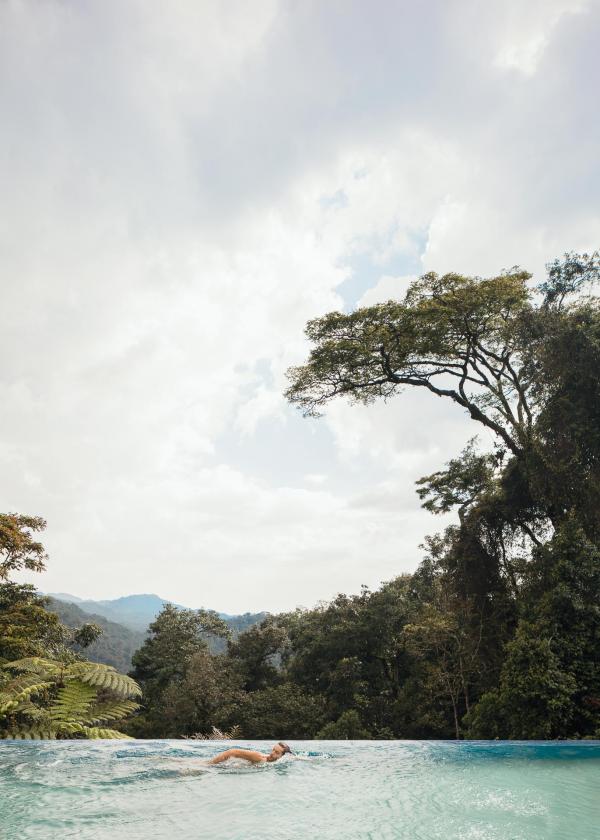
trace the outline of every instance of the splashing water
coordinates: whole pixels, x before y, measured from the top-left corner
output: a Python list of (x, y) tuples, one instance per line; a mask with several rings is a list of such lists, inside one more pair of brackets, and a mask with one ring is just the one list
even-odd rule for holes
[[(294, 742), (296, 756), (257, 766), (238, 761), (212, 766), (205, 761), (233, 743), (154, 741), (108, 742), (0, 742), (0, 836), (4, 840), (74, 838), (81, 840), (134, 840), (210, 838), (217, 840), (251, 840), (273, 836), (287, 840), (339, 839), (478, 840), (600, 840), (600, 742)], [(272, 742), (235, 743), (268, 752)]]

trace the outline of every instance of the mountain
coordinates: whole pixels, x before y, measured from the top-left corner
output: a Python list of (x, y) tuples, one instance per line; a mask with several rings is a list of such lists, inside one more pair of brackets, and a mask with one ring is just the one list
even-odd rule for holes
[(90, 660), (114, 666), (118, 670), (126, 673), (131, 667), (131, 657), (144, 641), (146, 633), (138, 630), (134, 630), (109, 620), (103, 615), (86, 612), (73, 602), (64, 601), (55, 596), (47, 596), (49, 600), (47, 609), (58, 615), (62, 623), (69, 627), (77, 628), (86, 623), (94, 623), (100, 626), (103, 631), (102, 635), (94, 642), (82, 651)]
[(64, 593), (58, 594), (53, 593), (49, 596), (65, 602), (74, 603), (85, 613), (97, 615), (135, 631), (146, 631), (149, 625), (159, 613), (167, 601), (154, 594), (139, 594), (126, 596), (111, 600), (100, 600), (82, 599)]
[[(135, 594), (111, 600), (100, 600), (82, 599), (66, 593), (49, 593), (45, 596), (50, 599), (49, 609), (59, 615), (62, 622), (70, 627), (78, 627), (85, 623), (94, 622), (103, 628), (103, 635), (85, 650), (85, 656), (92, 660), (112, 665), (123, 671), (129, 670), (133, 653), (139, 648), (145, 639), (148, 627), (168, 601), (154, 594)], [(266, 617), (266, 612), (237, 615), (218, 614), (226, 621), (234, 638)], [(219, 653), (226, 649), (226, 641), (210, 636), (208, 643), (212, 653)], [(182, 609), (186, 607), (174, 604)]]
[(77, 603), (82, 601), (82, 599), (76, 596), (66, 593), (47, 593), (47, 597), (55, 598), (59, 600), (73, 603)]
[[(82, 599), (66, 593), (48, 593), (48, 597), (74, 604), (85, 613), (97, 615), (135, 631), (146, 631), (149, 625), (156, 617), (166, 603), (172, 603), (154, 594), (134, 594), (110, 600), (100, 600)], [(218, 613), (230, 626), (235, 636), (264, 618), (267, 613), (247, 613), (237, 616), (224, 613)], [(175, 604), (178, 608), (185, 609), (182, 605)]]
[[(82, 652), (90, 660), (112, 665), (122, 672), (130, 671), (132, 655), (142, 644), (146, 636), (147, 626), (166, 602), (154, 595), (135, 595), (104, 602), (84, 601), (80, 599), (76, 602), (64, 600), (56, 595), (46, 595), (49, 600), (48, 609), (58, 615), (62, 623), (69, 627), (77, 628), (86, 623), (96, 623), (103, 629), (102, 635)], [(265, 618), (268, 613), (263, 612), (255, 614), (250, 613), (234, 616), (220, 614), (229, 626), (234, 638)], [(147, 624), (141, 629), (108, 619), (106, 612), (133, 617), (134, 622), (138, 622), (146, 609)], [(219, 638), (210, 637), (208, 641), (209, 647), (213, 653), (222, 653), (226, 647), (226, 642)], [(97, 605), (104, 613), (91, 611), (91, 605)], [(63, 594), (64, 599), (75, 597)]]

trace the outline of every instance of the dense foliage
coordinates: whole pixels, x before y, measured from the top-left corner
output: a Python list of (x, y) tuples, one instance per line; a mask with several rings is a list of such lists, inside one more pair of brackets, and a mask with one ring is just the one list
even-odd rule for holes
[(79, 626), (68, 627), (60, 623), (58, 615), (48, 609), (48, 599), (40, 596), (33, 586), (9, 581), (9, 573), (24, 569), (42, 571), (47, 558), (41, 543), (34, 539), (33, 534), (44, 529), (45, 523), (41, 518), (8, 514), (0, 516), (0, 739), (115, 738), (129, 737), (112, 728), (139, 708), (134, 699), (142, 692), (133, 679), (104, 664), (87, 661), (80, 652), (95, 642), (103, 630), (95, 624), (87, 622)]
[(82, 737), (90, 739), (125, 738), (124, 734), (111, 728), (106, 724), (128, 717), (139, 707), (131, 698), (139, 696), (141, 690), (132, 679), (117, 672), (109, 666), (83, 661), (68, 662), (31, 657), (8, 662), (2, 667), (10, 675), (0, 683), (0, 737), (11, 739), (48, 739)]
[(307, 335), (313, 346), (306, 364), (291, 371), (288, 398), (310, 415), (317, 415), (331, 399), (341, 396), (360, 403), (389, 398), (407, 388), (421, 388), (455, 404), (496, 437), (493, 452), (479, 451), (474, 440), (444, 467), (416, 483), (423, 506), (433, 513), (457, 511), (457, 523), (425, 541), (423, 561), (415, 573), (386, 583), (377, 591), (339, 597), (312, 610), (271, 616), (227, 644), (225, 652), (211, 657), (199, 633), (189, 634), (191, 618), (178, 610), (167, 612), (154, 624), (152, 642), (141, 649), (133, 674), (143, 686), (144, 734), (175, 736), (239, 726), (246, 737), (389, 738), (471, 737), (484, 738), (599, 737), (600, 729), (600, 306), (587, 292), (600, 275), (600, 257), (570, 254), (548, 266), (548, 279), (535, 291), (528, 273), (515, 269), (493, 278), (428, 274), (411, 285), (404, 299), (345, 313), (333, 312), (308, 324)]

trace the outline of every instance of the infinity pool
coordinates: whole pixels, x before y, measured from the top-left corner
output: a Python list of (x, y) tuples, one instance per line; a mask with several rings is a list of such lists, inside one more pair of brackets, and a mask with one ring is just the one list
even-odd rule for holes
[[(600, 840), (600, 742), (294, 742), (298, 754), (267, 765), (206, 766), (205, 760), (233, 743), (164, 741), (61, 742), (0, 742), (0, 837), (4, 840), (71, 838), (98, 840), (148, 840), (152, 838), (238, 840), (261, 838), (337, 840), (402, 838), (421, 840)], [(271, 742), (236, 743), (265, 750)]]

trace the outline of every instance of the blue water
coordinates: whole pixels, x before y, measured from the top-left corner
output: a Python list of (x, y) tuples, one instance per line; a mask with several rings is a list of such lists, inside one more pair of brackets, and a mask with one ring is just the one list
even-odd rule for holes
[[(64, 742), (0, 742), (0, 837), (4, 840), (74, 838), (81, 840), (150, 840), (154, 838), (236, 840), (262, 838), (337, 840), (402, 838), (416, 840), (600, 840), (600, 742), (295, 742), (296, 755), (272, 764), (254, 766), (236, 762), (208, 767), (205, 760), (233, 743), (176, 741)], [(237, 743), (266, 751), (270, 742)]]

